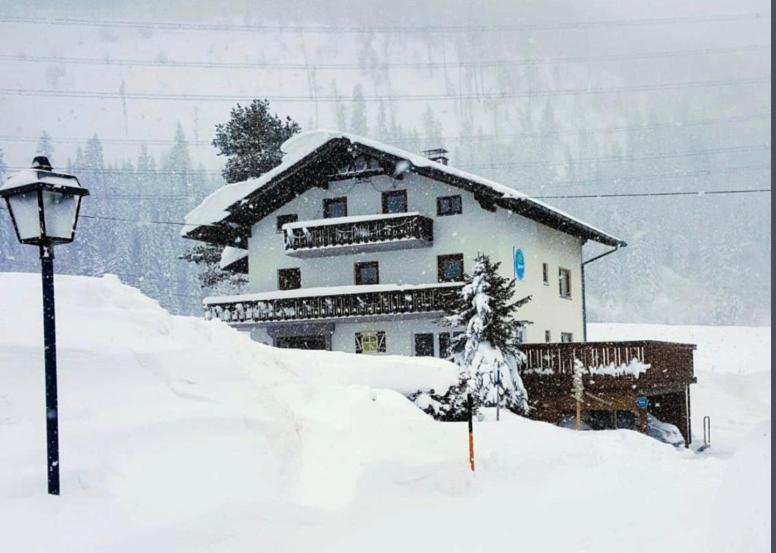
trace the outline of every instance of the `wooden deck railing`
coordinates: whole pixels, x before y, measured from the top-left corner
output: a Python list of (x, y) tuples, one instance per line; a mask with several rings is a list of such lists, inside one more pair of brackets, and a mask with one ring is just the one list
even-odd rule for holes
[(413, 240), (431, 243), (433, 239), (433, 220), (425, 216), (414, 214), (409, 214), (405, 216), (391, 216), (363, 221), (352, 221), (335, 224), (313, 225), (300, 228), (296, 226), (284, 229), (285, 239), (285, 248), (287, 253), (317, 248), (371, 244)]
[(575, 359), (581, 361), (585, 378), (603, 384), (611, 380), (639, 381), (640, 384), (658, 384), (665, 381), (690, 383), (694, 381), (693, 356), (695, 345), (654, 341), (623, 341), (616, 342), (558, 343), (522, 344), (521, 349), (526, 356), (526, 362), (521, 370), (524, 379), (569, 380), (573, 377)]
[(425, 313), (442, 312), (455, 301), (460, 291), (460, 284), (446, 286), (432, 286), (370, 292), (335, 293), (317, 296), (259, 300), (251, 300), (209, 303), (205, 305), (205, 315), (207, 319), (217, 318), (234, 325), (294, 321), (327, 320), (384, 316), (389, 317)]

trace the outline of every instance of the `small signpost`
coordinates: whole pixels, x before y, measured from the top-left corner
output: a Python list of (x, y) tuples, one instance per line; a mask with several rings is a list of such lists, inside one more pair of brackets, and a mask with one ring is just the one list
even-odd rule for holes
[(469, 445), (469, 462), (471, 471), (475, 470), (474, 450), (473, 431), (473, 406), (472, 397), (470, 393), (467, 396), (467, 405), (468, 423)]
[(635, 403), (639, 411), (639, 431), (645, 434), (648, 434), (649, 427), (648, 418), (648, 413), (647, 408), (649, 403), (647, 397), (641, 395), (637, 397)]

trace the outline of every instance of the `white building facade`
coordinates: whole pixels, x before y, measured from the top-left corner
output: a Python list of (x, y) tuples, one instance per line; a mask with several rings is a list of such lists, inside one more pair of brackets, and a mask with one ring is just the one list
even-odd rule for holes
[(247, 332), (256, 340), (275, 346), (325, 349), (361, 353), (446, 356), (452, 329), (438, 324), (445, 307), (458, 291), (478, 252), (499, 263), (503, 276), (516, 279), (515, 298), (533, 297), (519, 312), (520, 318), (531, 321), (522, 335), (525, 342), (584, 341), (583, 244), (590, 239), (617, 248), (625, 245), (622, 241), (507, 187), (449, 167), (444, 159), (436, 161), (350, 134), (312, 131), (293, 138), (285, 146), (283, 164), (260, 178), (224, 187), (189, 214), (183, 236), (231, 247), (224, 264), (248, 271), (248, 294), (205, 298), (206, 316), (220, 318)]

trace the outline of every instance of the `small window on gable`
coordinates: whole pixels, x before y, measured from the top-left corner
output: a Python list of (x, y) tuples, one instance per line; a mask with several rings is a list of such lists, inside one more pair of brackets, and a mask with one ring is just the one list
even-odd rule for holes
[(573, 342), (573, 333), (567, 332), (561, 332), (561, 342), (564, 343), (569, 343)]
[(282, 226), (287, 223), (297, 222), (298, 218), (298, 214), (285, 214), (283, 215), (278, 215), (276, 222), (276, 232), (278, 233), (282, 232)]
[(455, 195), (453, 196), (441, 197), (437, 198), (437, 215), (442, 216), (453, 215), (462, 213), (462, 200), (460, 195)]
[(559, 270), (559, 291), (560, 297), (565, 298), (571, 298), (571, 274), (570, 270), (561, 268)]
[(278, 286), (279, 290), (289, 290), (301, 288), (301, 270), (298, 268), (291, 268), (287, 269), (278, 269)]
[(382, 193), (382, 209), (383, 213), (403, 213), (407, 212), (408, 203), (407, 202), (407, 190), (390, 190)]
[(339, 197), (337, 198), (328, 198), (323, 200), (323, 204), (324, 218), (330, 218), (343, 217), (347, 216), (347, 197)]
[(545, 330), (545, 341), (546, 343), (550, 343), (552, 341), (551, 338), (551, 331), (549, 330)]
[(386, 348), (385, 331), (364, 331), (364, 332), (355, 332), (355, 352), (359, 354), (382, 353), (386, 353)]
[(463, 254), (454, 254), (450, 255), (444, 255), (438, 256), (438, 282), (458, 282), (463, 281), (464, 277), (463, 262)]
[(379, 284), (379, 267), (378, 262), (361, 262), (355, 264), (355, 284), (360, 285)]
[(549, 267), (547, 263), (543, 263), (542, 265), (543, 277), (543, 282), (545, 285), (549, 285)]

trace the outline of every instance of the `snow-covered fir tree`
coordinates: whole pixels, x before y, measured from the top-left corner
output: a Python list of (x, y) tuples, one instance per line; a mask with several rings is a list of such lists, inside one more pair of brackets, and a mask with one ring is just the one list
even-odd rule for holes
[(513, 302), (515, 282), (498, 274), (500, 263), (492, 263), (488, 256), (480, 254), (476, 257), (473, 273), (465, 276), (465, 284), (458, 299), (440, 322), (451, 327), (463, 327), (465, 331), (452, 337), (450, 359), (460, 367), (459, 382), (442, 394), (427, 389), (409, 395), (409, 399), (425, 411), (441, 421), (464, 421), (467, 416), (467, 395), (472, 394), (475, 412), (480, 406), (493, 407), (499, 405), (518, 414), (528, 413), (528, 398), (518, 370), (524, 358), (519, 349), (518, 330), (531, 322), (517, 319), (517, 310), (532, 299), (529, 295)]
[(465, 277), (465, 284), (461, 291), (460, 300), (444, 319), (445, 324), (455, 327), (462, 327), (466, 330), (453, 338), (451, 345), (452, 359), (461, 369), (463, 386), (460, 391), (472, 392), (477, 404), (490, 407), (498, 404), (516, 413), (525, 414), (528, 410), (528, 397), (518, 371), (524, 355), (519, 351), (518, 330), (528, 322), (516, 318), (516, 311), (531, 299), (530, 295), (513, 302), (515, 282), (498, 274), (500, 263), (493, 263), (487, 255), (480, 254), (476, 257), (472, 274)]

